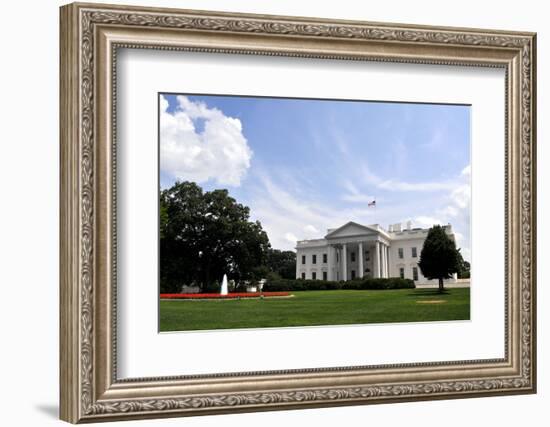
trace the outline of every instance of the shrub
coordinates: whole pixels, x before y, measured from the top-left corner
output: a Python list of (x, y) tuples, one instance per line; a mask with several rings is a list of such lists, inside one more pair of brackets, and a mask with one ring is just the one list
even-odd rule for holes
[(295, 291), (348, 289), (355, 290), (374, 290), (397, 289), (406, 289), (415, 288), (414, 281), (410, 279), (392, 278), (367, 278), (363, 279), (357, 279), (349, 281), (332, 281), (318, 280), (296, 279), (284, 279), (270, 280), (264, 284), (263, 290), (271, 292), (275, 291)]
[(221, 287), (221, 283), (213, 281), (213, 282), (208, 283), (204, 284), (201, 290), (201, 292), (206, 293), (220, 293)]
[(246, 292), (247, 286), (248, 285), (244, 282), (239, 282), (241, 283), (236, 284), (233, 291), (238, 293), (242, 293)]
[(366, 279), (359, 279), (348, 281), (343, 283), (342, 289), (377, 290), (402, 289), (407, 289), (416, 288), (413, 279), (389, 278), (368, 278)]

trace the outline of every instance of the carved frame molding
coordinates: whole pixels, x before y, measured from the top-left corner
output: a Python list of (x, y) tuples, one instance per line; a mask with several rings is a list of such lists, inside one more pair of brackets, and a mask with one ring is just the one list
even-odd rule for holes
[[(61, 246), (61, 348), (61, 419), (74, 422), (205, 414), (351, 404), (359, 404), (536, 392), (535, 290), (536, 235), (535, 130), (535, 34), (525, 33), (315, 19), (87, 4), (71, 4), (61, 8)], [(341, 59), (497, 67), (504, 67), (507, 73), (506, 164), (506, 338), (504, 359), (300, 370), (166, 378), (116, 379), (116, 164), (116, 50), (121, 47)]]

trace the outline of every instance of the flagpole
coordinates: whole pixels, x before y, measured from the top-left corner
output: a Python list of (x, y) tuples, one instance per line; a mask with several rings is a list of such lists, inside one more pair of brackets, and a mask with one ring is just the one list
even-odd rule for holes
[(373, 223), (376, 224), (377, 224), (377, 220), (376, 207), (376, 198), (373, 198), (373, 201), (368, 203), (368, 207), (374, 207), (374, 219)]

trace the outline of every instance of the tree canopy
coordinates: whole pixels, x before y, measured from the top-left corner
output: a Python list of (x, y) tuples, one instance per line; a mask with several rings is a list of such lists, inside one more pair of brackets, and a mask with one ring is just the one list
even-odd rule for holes
[(424, 276), (429, 279), (438, 279), (440, 292), (444, 289), (443, 280), (451, 278), (453, 273), (457, 273), (460, 268), (460, 261), (462, 257), (459, 251), (456, 247), (455, 241), (446, 233), (445, 228), (439, 225), (434, 225), (428, 232), (428, 234), (424, 242), (420, 257), (419, 266)]
[(470, 262), (466, 261), (463, 257), (459, 248), (459, 268), (457, 273), (457, 277), (460, 279), (469, 279), (470, 277), (470, 266), (471, 268)]
[(292, 251), (283, 251), (276, 249), (269, 249), (267, 257), (267, 266), (269, 271), (284, 279), (296, 279), (296, 253)]
[(254, 278), (254, 268), (265, 264), (269, 247), (269, 240), (259, 221), (251, 221), (249, 208), (240, 204), (228, 194), (228, 190), (203, 191), (197, 184), (190, 182), (178, 182), (171, 187), (160, 192), (160, 272), (161, 292), (179, 292), (182, 285), (197, 285), (204, 291), (217, 286), (225, 273), (229, 278), (238, 281)]

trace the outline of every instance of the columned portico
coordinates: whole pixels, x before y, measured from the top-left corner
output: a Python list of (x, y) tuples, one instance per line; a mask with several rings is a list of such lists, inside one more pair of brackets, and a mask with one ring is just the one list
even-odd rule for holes
[(387, 278), (390, 276), (389, 259), (389, 247), (384, 241), (365, 238), (365, 240), (328, 244), (326, 248), (326, 265), (323, 270), (327, 272), (327, 280), (348, 280), (356, 278), (372, 277), (377, 278)]

